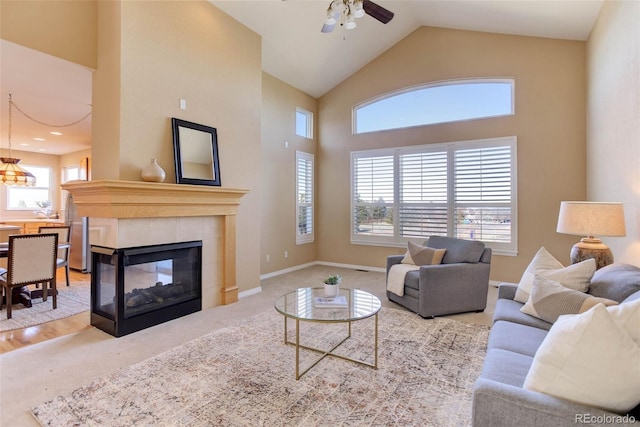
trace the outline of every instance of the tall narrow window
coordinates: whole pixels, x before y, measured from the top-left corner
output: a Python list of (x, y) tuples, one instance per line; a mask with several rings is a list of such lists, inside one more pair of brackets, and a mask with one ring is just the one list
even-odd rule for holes
[(305, 110), (301, 108), (296, 108), (296, 134), (309, 139), (313, 139), (313, 113), (309, 111)]
[(431, 83), (405, 89), (387, 94), (354, 107), (353, 118), (353, 130), (354, 134), (466, 120), (501, 116), (514, 114), (514, 79), (474, 79), (472, 80), (459, 80)]
[(517, 253), (516, 202), (516, 137), (501, 138), (378, 150), (352, 152), (352, 223), (351, 242), (358, 244), (401, 246), (411, 239), (425, 239), (434, 234), (483, 241), (497, 253), (511, 255)]
[(296, 244), (310, 243), (314, 241), (314, 157), (312, 154), (296, 151)]

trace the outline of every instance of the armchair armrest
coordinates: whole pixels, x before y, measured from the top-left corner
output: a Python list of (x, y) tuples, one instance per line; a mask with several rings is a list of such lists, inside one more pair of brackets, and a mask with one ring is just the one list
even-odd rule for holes
[(393, 265), (400, 264), (402, 260), (404, 257), (404, 255), (392, 255), (387, 257), (387, 263), (386, 270), (388, 275), (389, 270)]
[(508, 299), (513, 300), (515, 297), (516, 291), (518, 286), (517, 284), (509, 283), (501, 283), (499, 284), (498, 293), (498, 299)]

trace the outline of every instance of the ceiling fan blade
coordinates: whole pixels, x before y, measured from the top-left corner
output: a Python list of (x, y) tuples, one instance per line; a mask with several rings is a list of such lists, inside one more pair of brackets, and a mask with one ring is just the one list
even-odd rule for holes
[(363, 7), (366, 13), (370, 16), (376, 19), (384, 24), (387, 24), (394, 17), (394, 13), (379, 5), (370, 0), (363, 0)]

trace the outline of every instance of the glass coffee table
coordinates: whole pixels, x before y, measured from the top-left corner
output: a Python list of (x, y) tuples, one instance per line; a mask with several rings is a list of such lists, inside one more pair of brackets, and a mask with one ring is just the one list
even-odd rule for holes
[[(381, 306), (380, 299), (368, 292), (357, 289), (346, 289), (340, 288), (338, 297), (341, 301), (328, 301), (325, 297), (324, 288), (300, 288), (281, 296), (275, 303), (275, 310), (284, 316), (284, 343), (294, 345), (296, 349), (296, 381), (328, 355), (377, 369), (378, 361), (378, 316)], [(351, 337), (351, 323), (374, 316), (374, 336), (373, 340), (374, 354), (374, 364), (333, 353), (336, 349)], [(329, 350), (318, 349), (300, 344), (300, 322), (333, 323), (348, 323), (348, 331), (347, 336)], [(308, 367), (300, 372), (300, 348), (320, 353), (320, 357)], [(295, 342), (289, 341), (287, 335), (288, 318), (295, 320)]]

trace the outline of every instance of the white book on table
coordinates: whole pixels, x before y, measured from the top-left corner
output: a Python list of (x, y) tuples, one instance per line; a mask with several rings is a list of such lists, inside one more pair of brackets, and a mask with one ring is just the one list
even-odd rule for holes
[(333, 297), (315, 297), (314, 304), (315, 302), (315, 307), (322, 308), (344, 308), (348, 307), (346, 296), (340, 295)]

